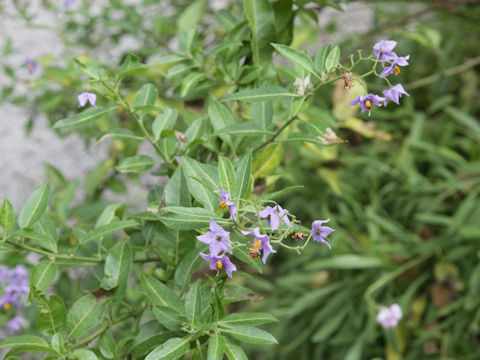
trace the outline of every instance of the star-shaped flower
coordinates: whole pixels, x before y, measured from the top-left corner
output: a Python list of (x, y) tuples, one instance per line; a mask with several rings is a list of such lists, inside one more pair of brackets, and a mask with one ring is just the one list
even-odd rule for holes
[(236, 266), (230, 261), (229, 257), (225, 255), (217, 256), (212, 254), (208, 254), (200, 253), (200, 255), (204, 260), (209, 261), (210, 261), (210, 269), (220, 271), (221, 271), (224, 267), (227, 274), (231, 279), (232, 277), (232, 272), (237, 270)]
[(277, 229), (280, 225), (282, 221), (288, 226), (290, 226), (290, 221), (288, 218), (287, 213), (288, 215), (288, 210), (282, 208), (278, 205), (277, 205), (272, 208), (271, 206), (267, 206), (264, 210), (260, 211), (260, 213), (259, 214), (261, 218), (265, 218), (270, 217), (269, 223), (272, 230), (273, 231)]
[(376, 318), (376, 320), (382, 327), (387, 328), (397, 327), (399, 321), (402, 317), (402, 310), (398, 304), (393, 304), (389, 307), (382, 307)]
[(96, 94), (89, 92), (85, 91), (78, 95), (79, 108), (85, 106), (87, 102), (89, 102), (91, 106), (96, 107)]
[(226, 208), (228, 206), (230, 214), (230, 219), (234, 221), (238, 221), (237, 220), (236, 216), (237, 210), (236, 206), (233, 201), (230, 200), (230, 194), (225, 190), (217, 190), (219, 191), (215, 191), (215, 192), (220, 194), (221, 196), (219, 200), (220, 202), (220, 207), (222, 210)]
[(243, 235), (253, 235), (254, 237), (254, 248), (256, 251), (261, 250), (263, 250), (263, 255), (262, 260), (263, 264), (265, 264), (268, 257), (271, 253), (275, 253), (278, 251), (275, 251), (272, 247), (270, 243), (269, 238), (267, 235), (261, 235), (258, 227), (250, 231), (241, 231)]
[(325, 240), (328, 236), (330, 234), (335, 231), (334, 229), (327, 226), (323, 226), (322, 224), (330, 221), (330, 219), (326, 219), (328, 220), (317, 220), (312, 223), (311, 235), (312, 235), (314, 241), (319, 242), (321, 242), (325, 244), (331, 249), (331, 245)]
[(384, 106), (388, 105), (387, 104), (387, 100), (393, 101), (394, 103), (399, 104), (399, 100), (402, 95), (404, 95), (408, 96), (410, 95), (406, 92), (401, 84), (396, 84), (396, 85), (390, 88), (383, 91), (383, 94), (385, 98), (384, 102)]
[(394, 58), (389, 66), (385, 66), (385, 63), (383, 63), (384, 69), (380, 75), (380, 78), (384, 78), (394, 73), (397, 75), (401, 72), (399, 66), (405, 66), (409, 65), (408, 61), (410, 57), (408, 54), (407, 56), (403, 57), (398, 57)]
[(392, 40), (381, 40), (381, 41), (375, 44), (373, 48), (373, 51), (375, 59), (384, 60), (390, 60), (396, 58), (397, 56), (392, 50), (394, 49), (397, 44), (397, 42)]
[(197, 236), (198, 240), (204, 243), (209, 244), (210, 253), (216, 256), (223, 252), (231, 250), (232, 246), (230, 242), (230, 233), (226, 231), (220, 226), (212, 219), (210, 219), (210, 231), (205, 234)]
[(362, 112), (369, 111), (371, 110), (372, 104), (379, 106), (383, 106), (379, 103), (385, 100), (384, 98), (377, 95), (371, 94), (369, 94), (365, 96), (359, 96), (354, 100), (348, 103), (353, 106), (359, 103), (360, 103)]

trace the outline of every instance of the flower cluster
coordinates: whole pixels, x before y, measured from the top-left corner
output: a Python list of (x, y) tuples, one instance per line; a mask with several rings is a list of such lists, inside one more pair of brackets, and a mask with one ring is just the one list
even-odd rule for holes
[(387, 106), (388, 101), (392, 101), (398, 105), (400, 97), (403, 95), (409, 96), (401, 84), (391, 85), (389, 81), (386, 77), (393, 74), (398, 75), (400, 72), (400, 66), (407, 66), (410, 56), (399, 57), (393, 50), (397, 44), (395, 41), (389, 40), (382, 40), (374, 45), (373, 50), (375, 63), (380, 62), (384, 68), (378, 77), (385, 78), (390, 87), (383, 91), (383, 97), (373, 94), (369, 94), (365, 96), (359, 96), (348, 104), (354, 106), (360, 103), (362, 112), (368, 111), (370, 112), (372, 105), (381, 106)]
[(397, 327), (399, 321), (402, 317), (402, 310), (398, 304), (393, 304), (389, 307), (382, 307), (376, 318), (376, 320), (382, 327), (387, 328)]
[[(3, 288), (3, 294), (0, 298), (0, 308), (5, 311), (9, 311), (13, 307), (17, 309), (22, 308), (26, 300), (26, 296), (28, 295), (29, 289), (28, 273), (25, 267), (21, 265), (17, 265), (14, 269), (10, 269), (3, 265), (0, 265), (0, 287)], [(17, 311), (17, 315), (10, 320), (7, 324), (7, 329), (13, 333), (17, 332), (28, 323), (26, 321)]]
[[(197, 236), (198, 240), (209, 245), (209, 254), (200, 253), (200, 256), (205, 260), (210, 262), (210, 269), (217, 271), (217, 274), (224, 269), (228, 276), (232, 279), (232, 272), (237, 271), (237, 267), (231, 261), (228, 255), (233, 255), (233, 247), (238, 247), (242, 251), (247, 251), (242, 249), (247, 244), (249, 258), (252, 259), (262, 256), (262, 263), (265, 264), (269, 255), (278, 252), (272, 248), (271, 239), (273, 237), (276, 244), (283, 245), (282, 241), (291, 231), (292, 220), (290, 220), (288, 210), (284, 209), (279, 205), (265, 207), (261, 210), (257, 210), (258, 227), (251, 224), (255, 222), (254, 218), (249, 218), (244, 215), (245, 221), (241, 222), (238, 214), (239, 212), (235, 203), (231, 198), (231, 195), (225, 190), (219, 190), (214, 192), (220, 194), (219, 203), (219, 207), (222, 211), (228, 207), (230, 215), (229, 218), (234, 224), (233, 229), (246, 243), (236, 242), (232, 245), (230, 237), (230, 232), (221, 227), (214, 219), (210, 219), (210, 229), (207, 233)], [(310, 238), (317, 242), (321, 242), (325, 244), (331, 249), (331, 245), (326, 241), (327, 236), (336, 230), (322, 225), (330, 220), (318, 220), (313, 222), (311, 231), (306, 243), (302, 248), (304, 248)], [(270, 229), (269, 236), (266, 231), (260, 219), (267, 219)], [(293, 238), (299, 239), (295, 234)], [(307, 235), (302, 233), (304, 235), (301, 239)]]

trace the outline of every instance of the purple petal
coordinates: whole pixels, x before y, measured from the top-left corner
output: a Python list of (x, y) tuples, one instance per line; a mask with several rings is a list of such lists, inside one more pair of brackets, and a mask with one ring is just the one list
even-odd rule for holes
[(265, 209), (259, 212), (260, 218), (267, 218), (267, 217), (272, 215), (273, 213), (273, 208), (269, 206), (268, 205)]
[(269, 223), (272, 231), (276, 230), (280, 225), (280, 219), (277, 215), (273, 214), (272, 214), (270, 218), (270, 222)]

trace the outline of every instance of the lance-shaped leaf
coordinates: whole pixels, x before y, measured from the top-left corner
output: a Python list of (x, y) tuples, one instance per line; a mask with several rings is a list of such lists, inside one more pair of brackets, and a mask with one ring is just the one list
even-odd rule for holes
[(269, 1), (267, 0), (244, 0), (243, 2), (245, 15), (248, 21), (252, 34), (251, 45), (254, 63), (256, 65), (260, 66), (266, 63), (270, 63), (272, 50), (270, 43), (275, 40), (276, 35), (275, 24), (275, 17), (273, 9)]
[(218, 197), (212, 192), (218, 189), (220, 182), (217, 168), (207, 164), (203, 164), (187, 157), (183, 157), (182, 164), (189, 191), (195, 199), (201, 203), (207, 208), (211, 210), (215, 210), (218, 209)]
[(169, 206), (161, 209), (166, 212), (159, 216), (159, 219), (169, 228), (177, 230), (192, 230), (207, 227), (211, 219), (220, 220), (218, 216), (213, 212), (204, 208), (192, 207), (185, 207)]
[(68, 338), (75, 339), (85, 334), (90, 330), (101, 322), (107, 303), (103, 301), (98, 301), (94, 296), (89, 294), (82, 297), (73, 304), (66, 316), (66, 329)]
[(28, 199), (21, 211), (18, 218), (18, 223), (21, 228), (25, 228), (31, 226), (38, 221), (45, 211), (47, 207), (50, 195), (50, 183), (44, 183), (35, 189)]
[(15, 348), (9, 352), (8, 355), (12, 355), (24, 352), (32, 352), (30, 351), (39, 352), (47, 352), (55, 354), (60, 356), (61, 354), (56, 351), (42, 338), (37, 336), (27, 335), (22, 335), (8, 338), (0, 343), (0, 349), (7, 348)]
[(106, 108), (104, 107), (92, 107), (85, 110), (79, 113), (72, 117), (63, 119), (58, 121), (54, 124), (53, 128), (58, 129), (64, 128), (67, 129), (75, 129), (83, 127), (91, 123), (96, 121), (115, 109), (116, 109), (116, 106)]
[(222, 101), (229, 101), (233, 100), (249, 102), (270, 101), (284, 101), (287, 99), (302, 97), (299, 94), (290, 92), (289, 90), (284, 88), (274, 86), (270, 86), (249, 90), (244, 90), (227, 96), (222, 99)]
[(171, 129), (174, 127), (178, 117), (178, 113), (177, 110), (166, 107), (162, 113), (158, 114), (153, 122), (152, 126), (152, 130), (154, 137), (154, 141), (156, 142), (161, 138), (162, 131)]
[[(225, 105), (219, 102), (214, 98), (210, 97), (208, 101), (208, 107), (207, 109), (208, 115), (214, 129), (214, 130), (218, 131), (228, 126), (236, 124), (237, 120), (235, 116), (230, 109)], [(232, 136), (227, 133), (225, 133), (218, 136), (225, 142), (233, 149), (233, 141)]]
[(285, 45), (277, 44), (271, 44), (280, 54), (309, 73), (315, 74), (314, 66), (312, 60), (308, 55), (304, 53), (291, 48)]
[(236, 170), (237, 186), (237, 190), (234, 197), (240, 197), (240, 198), (244, 197), (247, 193), (250, 180), (251, 176), (252, 160), (252, 152), (248, 152), (242, 159), (239, 163)]
[(26, 230), (19, 230), (21, 231), (17, 231), (12, 235), (22, 237), (34, 240), (39, 246), (53, 253), (57, 253), (57, 243), (56, 239), (48, 235), (39, 233), (34, 231)]
[(203, 73), (195, 72), (191, 72), (182, 82), (181, 86), (180, 95), (181, 97), (185, 97), (191, 93), (195, 88), (198, 83), (206, 78), (206, 75)]
[(202, 313), (202, 301), (200, 284), (200, 280), (196, 280), (187, 293), (185, 297), (185, 312), (192, 326), (199, 323)]
[(179, 358), (185, 354), (189, 349), (189, 345), (190, 339), (188, 338), (180, 339), (182, 338), (172, 338), (167, 341), (153, 350), (153, 351), (149, 353), (145, 360), (174, 360)]
[(244, 122), (246, 123), (235, 124), (227, 126), (215, 132), (214, 135), (222, 135), (227, 134), (231, 135), (252, 136), (260, 136), (262, 135), (267, 136), (267, 135), (271, 136), (275, 133), (261, 129), (255, 124), (251, 122)]
[(44, 293), (48, 287), (55, 278), (57, 270), (56, 264), (52, 261), (48, 259), (45, 259), (41, 261), (33, 268), (30, 279), (30, 286), (42, 293)]
[(73, 359), (80, 360), (98, 360), (98, 358), (96, 354), (92, 351), (84, 348), (85, 349), (78, 349), (74, 351), (72, 355)]
[(178, 312), (183, 313), (184, 309), (183, 304), (181, 300), (176, 293), (163, 283), (152, 276), (147, 275), (143, 274), (141, 278), (141, 283), (146, 295), (148, 299), (153, 305), (162, 306), (168, 307), (173, 309)]
[(222, 190), (226, 190), (232, 196), (234, 196), (237, 186), (237, 182), (233, 165), (229, 159), (223, 156), (219, 156), (218, 163), (218, 169), (220, 180)]
[(325, 62), (328, 54), (330, 51), (331, 47), (330, 43), (326, 45), (322, 46), (315, 56), (314, 63), (314, 67), (317, 72), (323, 76), (325, 75)]
[(340, 48), (336, 45), (329, 53), (326, 58), (325, 61), (325, 70), (327, 74), (334, 70), (337, 65), (339, 64), (340, 52)]
[(166, 328), (172, 331), (176, 331), (180, 330), (182, 326), (187, 320), (185, 316), (169, 307), (163, 306), (153, 306), (153, 313), (158, 322)]
[[(270, 101), (264, 101), (262, 102), (254, 102), (252, 105), (252, 118), (253, 122), (257, 124), (261, 129), (266, 131), (269, 127), (272, 122), (273, 118), (273, 103)], [(263, 133), (263, 141), (267, 141), (267, 135)]]
[(225, 352), (229, 360), (248, 360), (248, 358), (245, 353), (243, 349), (238, 345), (230, 341), (226, 340), (225, 343)]
[(89, 231), (87, 233), (84, 237), (80, 239), (80, 243), (83, 244), (87, 242), (99, 239), (104, 236), (109, 235), (121, 230), (128, 228), (137, 226), (139, 224), (133, 220), (116, 220), (106, 225), (100, 226)]
[(269, 175), (276, 169), (281, 162), (283, 158), (283, 149), (282, 144), (278, 143), (280, 144), (270, 146), (265, 149), (257, 156), (253, 162), (252, 167), (253, 173), (255, 178), (262, 177)]
[(189, 282), (192, 275), (197, 271), (205, 264), (205, 260), (200, 257), (199, 253), (205, 250), (207, 246), (193, 249), (186, 255), (182, 259), (179, 263), (176, 269), (175, 274), (175, 281), (181, 288), (185, 288)]
[(110, 290), (118, 286), (125, 289), (132, 262), (132, 249), (128, 240), (124, 240), (114, 245), (112, 249), (110, 250), (105, 263), (104, 276), (100, 286), (106, 290)]
[(135, 338), (130, 348), (126, 353), (131, 354), (136, 358), (144, 355), (156, 346), (166, 341), (171, 336), (171, 332), (168, 331), (155, 320), (152, 320), (140, 326), (138, 335)]
[(145, 139), (143, 136), (138, 136), (134, 134), (131, 130), (123, 128), (114, 128), (106, 131), (100, 134), (97, 138), (97, 143), (100, 143), (109, 138), (113, 139), (114, 140), (130, 140), (141, 141)]
[(241, 341), (246, 343), (259, 344), (278, 344), (277, 340), (269, 333), (263, 330), (250, 326), (243, 326), (234, 326), (226, 328), (222, 327), (221, 332), (229, 335)]
[(142, 86), (142, 88), (135, 94), (134, 101), (134, 107), (137, 109), (141, 109), (145, 107), (152, 106), (155, 104), (156, 99), (158, 96), (158, 91), (156, 87), (152, 84), (146, 84)]
[(63, 300), (59, 296), (55, 295), (51, 295), (48, 299), (44, 296), (40, 295), (37, 301), (40, 313), (36, 318), (36, 325), (37, 329), (48, 334), (52, 335), (59, 332), (64, 321), (66, 313), (66, 309)]
[(274, 316), (268, 313), (232, 313), (223, 318), (219, 322), (219, 324), (228, 326), (245, 325), (257, 325), (279, 321)]
[(6, 231), (12, 228), (14, 224), (15, 219), (14, 210), (13, 206), (7, 198), (6, 197), (3, 201), (1, 210), (0, 211), (0, 224), (4, 229)]
[(147, 155), (135, 155), (126, 158), (122, 160), (118, 166), (116, 166), (116, 170), (123, 173), (137, 173), (147, 171), (155, 165), (155, 161), (151, 157)]
[(167, 184), (164, 191), (165, 197), (165, 204), (167, 205), (190, 207), (191, 205), (190, 195), (189, 194), (187, 184), (182, 167), (181, 166), (177, 168)]
[(216, 335), (212, 335), (209, 339), (208, 351), (207, 356), (207, 360), (222, 360), (225, 348), (225, 341), (223, 337), (221, 336)]

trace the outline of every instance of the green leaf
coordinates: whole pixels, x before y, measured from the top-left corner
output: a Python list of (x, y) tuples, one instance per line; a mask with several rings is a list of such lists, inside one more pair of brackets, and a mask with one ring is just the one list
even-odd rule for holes
[(314, 69), (322, 76), (324, 76), (325, 72), (325, 62), (328, 54), (330, 51), (331, 47), (330, 43), (326, 45), (322, 46), (315, 56), (314, 63)]
[[(208, 101), (208, 106), (207, 110), (209, 118), (212, 124), (215, 131), (218, 131), (230, 125), (236, 124), (237, 120), (231, 109), (224, 104), (221, 103), (212, 97), (210, 97)], [(233, 149), (233, 141), (232, 137), (228, 134), (223, 134), (219, 137), (225, 142)]]
[(222, 360), (225, 348), (225, 341), (223, 337), (217, 335), (213, 335), (209, 337), (209, 343), (208, 347), (207, 360)]
[(238, 345), (230, 341), (226, 341), (225, 344), (225, 352), (229, 360), (248, 360), (248, 358), (245, 353), (243, 349)]
[(68, 129), (75, 129), (80, 128), (89, 124), (96, 121), (106, 115), (111, 111), (115, 110), (116, 106), (106, 108), (104, 107), (92, 107), (85, 110), (79, 113), (72, 117), (63, 119), (56, 122), (53, 127), (55, 129), (59, 129), (63, 128)]
[(205, 260), (200, 257), (199, 253), (202, 252), (201, 248), (195, 248), (190, 251), (187, 255), (185, 255), (179, 263), (175, 271), (175, 281), (181, 288), (185, 288), (188, 284), (192, 275), (197, 271), (205, 264)]
[[(273, 105), (272, 101), (263, 101), (261, 102), (254, 102), (252, 105), (252, 118), (253, 122), (257, 124), (261, 129), (266, 131), (269, 127), (272, 122), (273, 118)], [(267, 136), (264, 134), (262, 139), (265, 141), (267, 140)]]
[(126, 353), (128, 354), (132, 354), (135, 359), (142, 356), (159, 344), (165, 342), (169, 337), (171, 333), (163, 328), (156, 320), (153, 320), (143, 324), (139, 328), (139, 333), (135, 338), (131, 347)]
[(228, 326), (245, 325), (256, 325), (268, 323), (273, 322), (279, 321), (272, 315), (268, 313), (233, 313), (228, 315), (220, 320), (218, 324)]
[(118, 355), (116, 349), (117, 345), (113, 337), (110, 333), (111, 332), (105, 332), (99, 337), (98, 342), (98, 347), (100, 351), (101, 355), (107, 359), (118, 359)]
[(11, 337), (5, 340), (0, 343), (0, 349), (12, 347), (16, 349), (8, 353), (11, 355), (23, 352), (28, 352), (32, 351), (39, 352), (47, 352), (56, 354), (61, 355), (53, 349), (50, 346), (45, 340), (37, 336), (27, 335), (20, 336)]
[(195, 27), (200, 22), (204, 15), (206, 10), (206, 0), (196, 0), (187, 6), (183, 11), (178, 17), (176, 22), (177, 28), (178, 33), (182, 33), (191, 29)]
[(328, 339), (332, 335), (334, 334), (337, 329), (341, 326), (345, 318), (351, 310), (351, 306), (344, 306), (343, 308), (339, 309), (339, 311), (333, 314), (326, 319), (326, 321), (322, 322), (320, 328), (313, 334), (312, 339), (313, 342), (322, 342)]
[(92, 295), (88, 294), (76, 301), (72, 306), (66, 316), (66, 323), (67, 337), (71, 339), (75, 339), (85, 334), (94, 327), (100, 323), (106, 308), (107, 302), (99, 301)]
[(98, 360), (98, 358), (93, 351), (86, 349), (78, 349), (77, 351), (76, 349), (72, 355), (74, 359), (81, 360)]
[(283, 149), (282, 144), (278, 143), (280, 144), (270, 146), (263, 150), (254, 160), (252, 165), (252, 169), (254, 178), (264, 177), (271, 174), (279, 165), (283, 158)]
[(189, 190), (194, 198), (210, 210), (214, 210), (218, 209), (218, 197), (212, 192), (218, 189), (220, 183), (217, 168), (207, 164), (203, 164), (195, 160), (189, 158), (185, 156), (182, 161), (182, 165)]
[(255, 89), (247, 90), (243, 90), (233, 94), (227, 96), (222, 99), (222, 101), (230, 101), (232, 100), (249, 102), (270, 101), (283, 101), (286, 99), (300, 97), (302, 96), (296, 93), (291, 93), (288, 89), (274, 86), (269, 86)]
[(191, 206), (191, 202), (187, 184), (183, 171), (181, 166), (177, 168), (167, 184), (164, 191), (165, 199), (165, 204), (168, 206), (176, 206), (189, 207)]
[(177, 148), (177, 142), (175, 137), (166, 137), (168, 138), (161, 139), (159, 142), (159, 148), (163, 156), (168, 160), (172, 158)]
[(14, 210), (13, 206), (7, 198), (4, 198), (0, 212), (0, 224), (4, 229), (6, 231), (12, 228), (14, 224), (15, 220), (15, 217)]
[(34, 240), (39, 246), (53, 253), (57, 253), (57, 243), (56, 239), (44, 234), (39, 233), (34, 231), (26, 230), (21, 230), (13, 233), (13, 236), (17, 236), (26, 238)]
[(252, 35), (251, 44), (254, 64), (260, 66), (266, 63), (270, 63), (272, 50), (270, 43), (275, 40), (276, 35), (275, 28), (275, 20), (273, 8), (268, 0), (243, 0), (244, 12), (250, 27)]
[(269, 333), (263, 330), (250, 326), (245, 326), (234, 326), (226, 328), (222, 327), (221, 332), (230, 335), (235, 338), (241, 341), (246, 343), (259, 344), (278, 344), (277, 340)]
[(152, 276), (150, 276), (143, 274), (141, 278), (141, 283), (146, 295), (148, 299), (153, 305), (169, 307), (177, 311), (178, 312), (183, 313), (183, 307), (182, 302), (176, 293), (163, 283)]
[(248, 152), (242, 159), (239, 163), (236, 170), (237, 186), (237, 190), (234, 196), (242, 198), (247, 194), (249, 182), (251, 177), (252, 157), (252, 152)]
[(172, 331), (177, 331), (181, 329), (181, 328), (187, 320), (185, 316), (169, 307), (163, 306), (153, 306), (153, 313), (158, 322), (166, 328)]
[(206, 74), (197, 72), (191, 72), (188, 76), (184, 78), (181, 85), (180, 94), (181, 97), (185, 97), (189, 95), (195, 88), (195, 87), (198, 83), (206, 78)]
[(120, 164), (115, 167), (117, 171), (124, 173), (137, 173), (147, 171), (155, 165), (155, 161), (151, 157), (147, 155), (136, 155), (125, 158), (120, 163)]
[(179, 230), (191, 230), (203, 228), (208, 226), (210, 222), (210, 219), (221, 220), (214, 212), (203, 208), (193, 207), (185, 207), (169, 206), (161, 209), (166, 213), (161, 214), (159, 218), (168, 228)]
[(117, 287), (124, 288), (126, 287), (129, 273), (133, 258), (131, 244), (130, 246), (129, 240), (124, 240), (114, 245), (111, 250), (110, 250), (105, 262), (104, 276), (101, 283), (100, 287), (106, 290), (110, 290)]
[(113, 128), (101, 133), (97, 138), (97, 143), (100, 143), (104, 141), (109, 138), (113, 139), (114, 140), (129, 140), (142, 141), (146, 139), (144, 137), (135, 135), (131, 130), (124, 128)]
[(170, 65), (187, 59), (187, 57), (183, 55), (177, 54), (170, 54), (163, 56), (147, 64), (146, 65), (146, 66), (151, 67), (163, 65)]
[(122, 63), (116, 74), (117, 81), (121, 81), (124, 77), (132, 74), (139, 70), (145, 69), (145, 65), (140, 63), (138, 57), (132, 53), (130, 52), (129, 52)]
[(41, 261), (33, 268), (30, 279), (30, 286), (42, 293), (46, 291), (48, 287), (55, 278), (57, 270), (56, 264), (52, 261), (48, 259), (45, 259)]
[(189, 349), (189, 345), (190, 339), (188, 338), (180, 339), (182, 338), (172, 338), (167, 341), (153, 350), (153, 351), (149, 353), (145, 360), (174, 360), (179, 358), (185, 354)]
[(145, 107), (153, 106), (155, 103), (158, 96), (158, 90), (153, 84), (149, 83), (142, 86), (140, 90), (135, 94), (134, 99), (134, 106), (136, 110), (141, 109)]
[(66, 313), (66, 309), (63, 300), (58, 296), (53, 294), (47, 299), (43, 296), (38, 300), (37, 300), (40, 312), (40, 313), (36, 318), (36, 325), (37, 329), (50, 335), (52, 335), (59, 332), (64, 321)]
[(278, 198), (284, 195), (293, 191), (298, 190), (304, 188), (303, 184), (298, 186), (293, 186), (287, 187), (281, 190), (271, 193), (269, 193), (265, 195), (260, 198), (262, 200), (270, 200)]
[(41, 218), (47, 207), (50, 195), (50, 183), (44, 183), (35, 189), (28, 199), (21, 211), (18, 218), (18, 224), (22, 229), (31, 226)]
[(291, 48), (289, 46), (278, 44), (274, 44), (270, 44), (283, 56), (304, 70), (310, 73), (315, 74), (314, 66), (312, 60), (308, 55), (304, 53)]
[(177, 110), (166, 107), (162, 113), (158, 114), (153, 122), (152, 127), (152, 132), (154, 136), (154, 141), (157, 142), (161, 137), (162, 131), (167, 130), (173, 129), (177, 120), (178, 114)]
[(220, 180), (221, 188), (222, 190), (226, 190), (231, 196), (234, 196), (237, 186), (237, 182), (233, 165), (229, 159), (223, 156), (219, 156), (218, 161), (218, 168)]
[(352, 254), (347, 254), (313, 261), (306, 265), (306, 268), (310, 270), (331, 269), (362, 269), (379, 268), (384, 267), (387, 265), (382, 259), (374, 257), (356, 255)]
[(339, 63), (340, 53), (340, 48), (336, 45), (329, 53), (325, 60), (325, 70), (327, 74), (329, 73), (337, 67)]
[(185, 312), (187, 316), (190, 321), (190, 323), (194, 328), (194, 325), (199, 323), (202, 313), (202, 301), (200, 289), (200, 284), (201, 284), (200, 280), (196, 280), (190, 288), (185, 297)]
[(105, 208), (100, 215), (95, 225), (95, 228), (109, 224), (115, 219), (115, 213), (123, 204), (119, 202), (118, 202), (111, 204), (106, 207)]
[(474, 135), (476, 139), (480, 139), (480, 125), (477, 119), (463, 111), (457, 108), (449, 106), (446, 106), (443, 110), (449, 115), (456, 121), (467, 129), (468, 129), (467, 133)]
[(213, 135), (224, 135), (226, 134), (231, 135), (254, 136), (267, 135), (271, 136), (275, 133), (260, 129), (257, 125), (252, 122), (246, 122), (242, 123), (230, 125), (215, 132)]
[(96, 240), (105, 236), (127, 228), (138, 226), (137, 222), (133, 220), (115, 220), (108, 224), (93, 229), (87, 232), (87, 233), (84, 237), (80, 239), (80, 243), (83, 244), (90, 241)]

